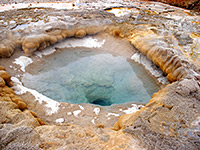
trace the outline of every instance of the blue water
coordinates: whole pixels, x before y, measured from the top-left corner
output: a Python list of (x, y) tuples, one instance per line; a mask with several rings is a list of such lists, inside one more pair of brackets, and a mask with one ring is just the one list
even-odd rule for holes
[[(43, 70), (36, 74), (26, 74), (23, 78), (23, 82), (25, 86), (35, 90), (52, 99), (56, 100), (60, 102), (79, 103), (89, 103), (106, 106), (106, 105), (126, 103), (126, 102), (147, 103), (151, 98), (152, 94), (158, 90), (159, 86), (155, 82), (145, 71), (141, 66), (131, 61), (127, 61), (127, 59), (121, 56), (114, 56), (111, 54), (97, 54), (95, 55), (87, 56), (74, 59), (75, 60), (71, 62), (65, 61), (65, 59), (60, 57), (65, 56), (63, 55), (58, 56), (61, 59), (54, 59), (51, 63), (47, 62)], [(50, 65), (49, 68), (46, 66)]]

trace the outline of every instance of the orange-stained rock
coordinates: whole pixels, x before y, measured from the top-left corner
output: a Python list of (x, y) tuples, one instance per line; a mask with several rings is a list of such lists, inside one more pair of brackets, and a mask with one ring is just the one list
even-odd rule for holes
[(36, 118), (38, 117), (36, 113), (32, 111), (29, 112)]
[(44, 47), (44, 43), (43, 45), (42, 43), (48, 42), (50, 39), (48, 35), (44, 34), (38, 34), (40, 35), (36, 35), (28, 36), (24, 38), (23, 37), (22, 44), (22, 48), (25, 54), (29, 56), (31, 55), (37, 50), (41, 47), (42, 47), (41, 50), (43, 47), (46, 48), (46, 43)]
[(94, 26), (90, 26), (92, 27), (88, 27), (85, 29), (88, 35), (91, 35), (99, 33), (102, 29), (100, 28), (102, 27)]
[(0, 46), (0, 57), (9, 57), (13, 54), (15, 49), (17, 46), (15, 39), (5, 39), (1, 41)]
[(57, 41), (61, 41), (63, 39), (62, 35), (56, 35), (56, 37)]
[(0, 65), (0, 70), (2, 70), (6, 71), (5, 67), (4, 67)]
[(125, 134), (121, 131), (117, 132), (109, 129), (101, 128), (81, 127), (77, 125), (73, 125), (68, 123), (69, 124), (55, 125), (46, 125), (40, 126), (34, 129), (39, 133), (39, 134), (41, 138), (41, 143), (40, 147), (43, 149), (47, 150), (64, 149), (68, 150), (75, 149), (83, 149), (100, 150), (104, 149), (108, 150), (117, 149), (115, 150), (127, 149), (127, 150), (135, 148), (142, 150), (146, 150), (142, 147), (141, 147), (138, 140), (133, 138), (131, 135)]
[(12, 101), (17, 104), (18, 104), (19, 101), (21, 101), (21, 98), (17, 97), (13, 97), (15, 98), (12, 98)]
[(41, 124), (39, 125), (46, 125), (46, 124), (42, 119), (38, 118), (37, 117), (37, 121)]
[(6, 57), (10, 57), (12, 54), (10, 51), (9, 47), (7, 47), (2, 44), (0, 44), (0, 57), (5, 58)]
[(9, 94), (10, 96), (14, 94), (15, 95), (16, 95), (14, 91), (12, 90), (14, 89), (12, 89), (7, 86), (3, 87), (5, 88), (0, 88), (0, 92), (3, 94)]
[(97, 128), (104, 128), (104, 124), (99, 124), (98, 123)]
[(67, 30), (63, 30), (61, 33), (63, 39), (65, 39), (67, 36)]
[(55, 44), (57, 42), (57, 38), (53, 35), (50, 35), (49, 38), (49, 40), (51, 44)]
[(186, 8), (191, 9), (194, 7), (195, 7), (195, 4), (196, 6), (199, 1), (200, 0), (145, 0), (148, 1), (152, 1), (161, 2), (173, 5)]
[(50, 35), (55, 35), (53, 36), (61, 35), (62, 31), (60, 28), (60, 30), (59, 29), (53, 30), (47, 33)]
[(113, 35), (119, 37), (120, 37), (121, 33), (121, 30), (117, 28), (113, 30)]
[(4, 87), (5, 86), (5, 82), (3, 78), (1, 76), (0, 79), (0, 87)]
[(200, 79), (200, 75), (194, 70), (192, 66), (194, 66), (189, 61), (186, 56), (174, 49), (169, 47), (169, 45), (164, 41), (165, 37), (159, 35), (150, 30), (144, 30), (134, 30), (132, 36), (129, 37), (130, 42), (144, 55), (150, 60), (157, 66), (159, 66), (162, 71), (167, 75), (167, 79), (171, 82), (177, 81), (182, 79), (183, 78), (189, 78)]
[[(1, 86), (0, 91), (0, 124), (4, 123), (11, 123), (16, 126), (26, 126), (34, 128), (40, 125), (39, 121), (34, 117), (30, 111), (25, 108), (27, 108), (26, 104), (22, 101), (22, 99), (15, 94), (12, 89), (6, 86), (2, 88)], [(21, 111), (22, 109), (23, 111), (23, 112)]]
[(24, 110), (28, 107), (27, 106), (23, 101), (18, 101), (18, 105), (19, 109), (23, 111)]
[(47, 46), (47, 42), (44, 42), (40, 43), (40, 47), (36, 50), (42, 50), (46, 48)]
[(86, 35), (86, 31), (82, 29), (78, 30), (75, 34), (75, 37), (82, 38)]
[(66, 30), (65, 33), (67, 36), (67, 37), (71, 37), (75, 36), (76, 30), (77, 29), (68, 29), (70, 30)]
[(127, 114), (120, 116), (120, 117), (116, 123), (114, 125), (112, 129), (117, 131), (118, 130), (123, 129), (127, 126), (131, 125), (134, 120), (135, 120), (138, 115), (139, 115), (140, 111), (139, 112), (131, 113), (132, 114)]
[(22, 48), (25, 54), (29, 56), (35, 51), (37, 50), (37, 47), (38, 49), (40, 45), (39, 41), (40, 40), (36, 38), (38, 37), (29, 37), (25, 38), (25, 39), (22, 44)]
[(3, 70), (0, 70), (0, 77), (4, 79), (7, 84), (9, 84), (11, 81), (11, 77), (9, 73)]
[(172, 82), (176, 81), (177, 80), (176, 77), (174, 77), (172, 73), (170, 73), (167, 75), (167, 79)]
[(23, 43), (23, 47), (29, 49), (33, 49), (38, 48), (40, 44), (37, 42), (33, 42), (30, 40), (31, 41), (26, 41)]

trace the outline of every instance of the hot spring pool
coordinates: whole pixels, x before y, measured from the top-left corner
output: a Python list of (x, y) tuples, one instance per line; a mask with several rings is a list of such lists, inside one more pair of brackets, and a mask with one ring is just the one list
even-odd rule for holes
[(118, 56), (110, 53), (101, 52), (97, 52), (92, 50), (79, 50), (73, 49), (75, 50), (66, 50), (50, 56), (44, 59), (42, 63), (37, 64), (37, 68), (34, 64), (29, 67), (28, 72), (23, 76), (22, 81), (26, 87), (33, 89), (37, 91), (50, 98), (60, 102), (77, 103), (88, 103), (100, 105), (104, 106), (108, 106), (114, 104), (119, 104), (128, 102), (143, 103), (147, 103), (151, 98), (152, 94), (159, 90), (159, 86), (151, 76), (147, 74), (146, 70), (138, 64), (122, 56)]

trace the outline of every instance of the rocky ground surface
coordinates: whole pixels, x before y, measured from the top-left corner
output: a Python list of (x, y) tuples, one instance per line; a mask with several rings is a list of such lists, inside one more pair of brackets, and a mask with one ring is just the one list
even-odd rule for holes
[(199, 11), (200, 7), (199, 9), (200, 4), (199, 0), (154, 0), (152, 1), (167, 3), (165, 4), (170, 4), (176, 6), (183, 7), (184, 8), (191, 9)]
[[(200, 9), (200, 4), (199, 0), (142, 0), (145, 1), (152, 1), (161, 2), (172, 5), (181, 7), (186, 8), (192, 10), (199, 11)], [(0, 3), (0, 4), (4, 4), (19, 3), (26, 3), (43, 2), (67, 2), (78, 3), (76, 2), (81, 3), (88, 3), (95, 2), (95, 3), (99, 2), (99, 0), (77, 0), (79, 1), (71, 0), (2, 0)], [(105, 2), (103, 3), (109, 2), (113, 2), (111, 1), (105, 1), (101, 0), (101, 2)], [(140, 0), (134, 0), (137, 1), (142, 1)], [(117, 2), (121, 2), (120, 0)], [(129, 0), (125, 0), (127, 1)]]
[[(0, 12), (0, 23), (1, 35), (0, 54), (1, 58), (0, 63), (6, 67), (6, 68), (0, 66), (0, 124), (0, 149), (131, 149), (175, 149), (195, 150), (200, 148), (200, 138), (199, 134), (200, 128), (200, 101), (199, 64), (200, 33), (199, 26), (200, 18), (198, 14), (192, 11), (174, 7), (165, 4), (150, 2), (139, 2), (119, 1), (121, 2), (93, 3), (78, 3), (66, 5), (70, 9), (63, 9), (57, 10), (53, 8), (29, 8), (34, 5), (27, 5), (28, 9), (22, 9), (18, 10), (12, 9), (20, 6), (11, 6), (12, 10)], [(23, 54), (30, 56), (37, 51), (40, 51), (56, 43), (72, 37), (81, 38), (92, 34), (105, 33), (119, 38), (128, 40), (138, 51), (133, 50), (134, 52), (132, 59), (141, 63), (140, 57), (145, 57), (152, 61), (156, 66), (160, 68), (171, 83), (153, 95), (152, 100), (138, 111), (130, 114), (120, 113), (115, 113), (115, 109), (128, 109), (132, 104), (118, 108), (113, 106), (107, 109), (88, 104), (78, 105), (74, 104), (68, 113), (71, 112), (70, 120), (76, 120), (73, 122), (68, 121), (67, 112), (61, 111), (64, 107), (70, 108), (72, 104), (52, 102), (56, 107), (48, 107), (48, 101), (42, 101), (42, 105), (30, 91), (25, 94), (19, 91), (24, 88), (19, 81), (19, 77), (16, 70), (10, 66), (9, 60), (13, 60), (18, 56)], [(94, 124), (90, 120), (99, 114), (100, 109), (102, 118)], [(102, 123), (103, 117), (107, 114), (110, 121), (106, 123)], [(61, 113), (57, 116), (56, 111), (49, 114), (52, 110), (58, 108)], [(83, 122), (80, 118), (85, 118), (84, 122), (91, 122), (91, 126)], [(85, 109), (93, 114), (88, 117)], [(14, 93), (23, 94), (21, 98)], [(16, 77), (11, 79), (11, 75)], [(2, 10), (6, 7), (1, 6)], [(126, 8), (117, 8), (122, 6)]]

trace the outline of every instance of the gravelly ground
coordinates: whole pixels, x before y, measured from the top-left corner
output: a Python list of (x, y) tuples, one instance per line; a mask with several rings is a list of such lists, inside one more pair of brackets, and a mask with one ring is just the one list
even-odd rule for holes
[(18, 3), (23, 3), (21, 2), (26, 3), (39, 2), (57, 2), (55, 1), (62, 2), (67, 2), (76, 1), (74, 0), (1, 0), (0, 4), (1, 3), (2, 4)]
[[(117, 3), (115, 2), (121, 3), (131, 1), (146, 1), (144, 0), (123, 0), (124, 1), (120, 0), (1, 0), (0, 3), (0, 4), (4, 4), (19, 3), (26, 3), (43, 2), (64, 2), (81, 3), (93, 3), (91, 2), (95, 3), (100, 2), (111, 3), (109, 2), (113, 3)], [(165, 0), (149, 0), (150, 1), (157, 1), (166, 3), (186, 8), (191, 9), (197, 12), (200, 12), (200, 1), (196, 0), (198, 1), (188, 1), (178, 2), (174, 0), (173, 2), (173, 0), (169, 1)], [(145, 0), (147, 1), (149, 1), (147, 0)]]
[[(122, 0), (114, 0), (116, 1), (110, 0), (1, 0), (0, 4), (4, 4), (17, 3), (26, 3), (41, 2), (72, 2), (81, 3), (85, 2), (83, 3), (98, 2), (98, 1), (101, 2), (99, 1), (106, 2), (122, 2)], [(125, 1), (129, 1), (131, 0), (127, 0)], [(138, 1), (140, 0), (136, 0), (134, 1)]]
[[(1, 0), (0, 3), (0, 4), (4, 4), (17, 3), (26, 3), (41, 2), (70, 2), (83, 3), (83, 2), (85, 3), (96, 2), (94, 3), (99, 2), (108, 2), (106, 3), (111, 2), (122, 2), (122, 0)], [(141, 1), (139, 0), (124, 0), (124, 2), (127, 1)]]

